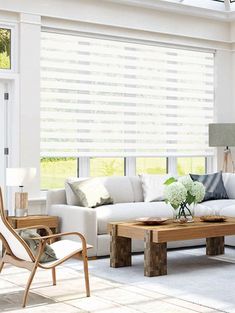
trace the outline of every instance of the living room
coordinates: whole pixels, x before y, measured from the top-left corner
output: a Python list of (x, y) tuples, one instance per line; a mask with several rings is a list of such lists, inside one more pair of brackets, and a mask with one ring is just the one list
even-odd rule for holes
[[(235, 312), (233, 292), (233, 266), (235, 258), (235, 179), (233, 158), (235, 154), (235, 68), (235, 1), (229, 0), (42, 0), (35, 1), (9, 0), (1, 3), (0, 10), (0, 182), (3, 204), (0, 200), (0, 238), (2, 242), (0, 262), (0, 312), (131, 312)], [(69, 233), (59, 241), (57, 233)]]

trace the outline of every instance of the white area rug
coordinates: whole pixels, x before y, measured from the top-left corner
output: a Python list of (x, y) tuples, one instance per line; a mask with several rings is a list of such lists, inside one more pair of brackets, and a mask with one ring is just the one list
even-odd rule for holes
[(133, 266), (131, 267), (113, 269), (109, 267), (109, 259), (100, 259), (94, 262), (90, 262), (90, 273), (95, 274), (96, 276), (108, 279), (125, 284), (132, 285), (145, 290), (154, 291), (205, 306), (227, 312), (235, 312), (235, 249), (231, 248), (226, 248), (225, 255), (213, 257), (207, 257), (205, 254), (205, 248), (200, 248), (196, 249), (174, 250), (168, 251), (168, 275), (148, 278), (143, 276), (143, 255), (135, 255), (133, 258)]
[(105, 313), (182, 313), (199, 312), (204, 313), (227, 312), (235, 312), (235, 249), (226, 248), (226, 254), (218, 257), (206, 257), (204, 248), (196, 248), (198, 249), (172, 250), (168, 252), (168, 275), (149, 278), (143, 276), (143, 254), (133, 256), (133, 266), (131, 267), (113, 269), (109, 267), (109, 258), (103, 258), (89, 262), (91, 290), (91, 298), (85, 297), (84, 279), (81, 261), (75, 260), (67, 262), (64, 266), (58, 267), (57, 274), (58, 281), (57, 286), (52, 286), (50, 271), (39, 270), (32, 286), (28, 305), (26, 309), (20, 309), (23, 290), (30, 272), (7, 265), (3, 270), (0, 276), (0, 312), (15, 313), (43, 313), (47, 312), (66, 313), (86, 313), (90, 312)]

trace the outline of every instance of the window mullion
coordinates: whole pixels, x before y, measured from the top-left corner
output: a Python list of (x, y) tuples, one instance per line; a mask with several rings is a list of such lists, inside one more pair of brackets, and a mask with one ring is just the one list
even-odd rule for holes
[(168, 157), (167, 166), (168, 164), (167, 169), (168, 167), (168, 173), (172, 174), (173, 175), (177, 175), (177, 158), (172, 156)]
[(136, 158), (134, 157), (126, 157), (125, 160), (125, 175), (128, 176), (135, 176), (136, 174)]

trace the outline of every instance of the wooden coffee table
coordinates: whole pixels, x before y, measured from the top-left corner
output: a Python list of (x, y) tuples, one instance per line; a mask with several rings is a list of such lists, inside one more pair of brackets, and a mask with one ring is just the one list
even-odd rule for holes
[(156, 226), (148, 226), (135, 222), (114, 222), (109, 224), (109, 231), (111, 236), (110, 249), (110, 266), (116, 268), (118, 267), (131, 266), (131, 240), (133, 239), (144, 240), (144, 275), (149, 277), (154, 276), (167, 275), (167, 241), (188, 240), (202, 238), (206, 238), (206, 254), (211, 256), (212, 255), (224, 254), (224, 236), (231, 235), (235, 235), (235, 218), (228, 218), (225, 222), (215, 223), (202, 222), (197, 218), (194, 223), (179, 224), (174, 223), (170, 220), (162, 225)]

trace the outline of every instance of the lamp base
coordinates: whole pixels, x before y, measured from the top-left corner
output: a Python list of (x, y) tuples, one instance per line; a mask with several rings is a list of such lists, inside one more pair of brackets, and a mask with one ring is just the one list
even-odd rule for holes
[(15, 195), (15, 215), (18, 217), (27, 216), (28, 214), (28, 193), (26, 192), (16, 192)]
[(28, 209), (16, 209), (15, 212), (15, 216), (18, 217), (23, 217), (28, 216)]

